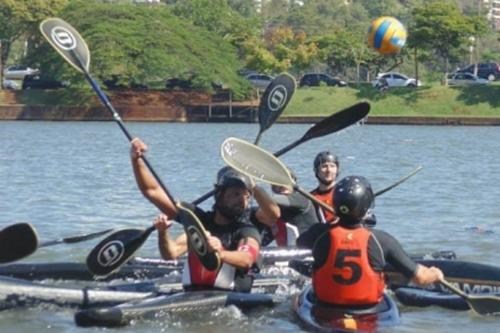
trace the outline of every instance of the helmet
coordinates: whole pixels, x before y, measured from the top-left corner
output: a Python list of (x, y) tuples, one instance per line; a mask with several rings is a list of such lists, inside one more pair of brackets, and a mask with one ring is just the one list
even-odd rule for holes
[(337, 168), (337, 174), (338, 176), (339, 168), (339, 162), (338, 157), (329, 151), (323, 151), (319, 153), (315, 156), (314, 163), (314, 171), (317, 178), (318, 176), (318, 171), (320, 167), (323, 163), (330, 162), (332, 162), (336, 164)]
[(216, 185), (215, 183), (216, 190), (223, 189), (229, 187), (242, 187), (251, 190), (252, 188), (252, 183), (250, 179), (246, 176), (235, 170), (227, 166), (220, 169), (217, 174)]
[(374, 202), (374, 194), (370, 184), (367, 179), (361, 176), (349, 176), (340, 180), (335, 186), (333, 196), (335, 204), (335, 212), (342, 222), (348, 224), (355, 224), (360, 222)]

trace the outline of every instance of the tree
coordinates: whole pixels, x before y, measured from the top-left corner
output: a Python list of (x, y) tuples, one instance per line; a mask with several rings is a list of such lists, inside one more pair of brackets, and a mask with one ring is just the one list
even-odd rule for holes
[(420, 49), (428, 50), (435, 54), (444, 60), (445, 73), (449, 73), (449, 66), (450, 58), (454, 53), (456, 49), (466, 45), (469, 37), (485, 33), (484, 32), (479, 18), (464, 17), (460, 10), (454, 1), (432, 1), (417, 7), (412, 11), (414, 22), (410, 27), (409, 39), (408, 41), (409, 47), (415, 48), (415, 53)]
[[(0, 82), (3, 82), (3, 68), (9, 55), (12, 44), (22, 36), (28, 39), (38, 31), (38, 23), (47, 17), (54, 16), (67, 5), (68, 0), (2, 0), (0, 3)], [(0, 90), (2, 85), (0, 83)]]
[[(229, 43), (216, 34), (200, 27), (195, 27), (189, 22), (173, 15), (168, 6), (138, 6), (130, 4), (106, 4), (88, 1), (73, 1), (61, 14), (62, 18), (74, 26), (86, 40), (92, 55), (92, 73), (102, 81), (112, 80), (114, 84), (128, 87), (138, 84), (148, 85), (158, 81), (163, 87), (167, 78), (177, 78), (191, 80), (194, 88), (211, 89), (213, 82), (223, 82), (225, 86), (231, 88), (237, 97), (247, 94), (250, 87), (246, 81), (236, 74), (242, 65), (237, 56), (237, 50)], [(82, 82), (81, 77), (77, 79), (75, 71), (66, 66), (61, 66), (62, 62), (57, 54), (48, 51), (49, 46), (44, 42), (34, 55), (42, 64), (44, 71), (55, 73), (61, 78), (68, 78), (73, 82)]]

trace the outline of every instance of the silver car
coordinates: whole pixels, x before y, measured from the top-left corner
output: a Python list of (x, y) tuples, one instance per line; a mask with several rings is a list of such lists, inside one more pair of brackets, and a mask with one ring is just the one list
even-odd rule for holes
[(265, 90), (269, 84), (275, 79), (271, 76), (266, 74), (252, 73), (245, 76), (247, 80), (249, 80), (252, 85), (256, 88), (258, 89)]
[(461, 72), (456, 72), (458, 73), (450, 74), (448, 77), (448, 85), (453, 86), (458, 86), (475, 85), (480, 84), (478, 85), (486, 84), (486, 85), (491, 83), (491, 81), (487, 79), (481, 78), (473, 74), (469, 73)]
[(6, 68), (3, 73), (5, 79), (15, 79), (22, 80), (27, 75), (32, 75), (39, 74), (39, 70), (23, 65), (14, 65)]
[(376, 78), (372, 83), (373, 87), (377, 88), (386, 87), (415, 87), (423, 85), (420, 80), (416, 80), (415, 78), (411, 78), (403, 74), (394, 72), (387, 73), (379, 73)]

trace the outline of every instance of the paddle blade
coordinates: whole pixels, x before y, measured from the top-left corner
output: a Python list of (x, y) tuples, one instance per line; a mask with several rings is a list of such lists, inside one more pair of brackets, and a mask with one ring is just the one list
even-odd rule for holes
[(305, 141), (337, 132), (358, 122), (367, 116), (370, 110), (370, 104), (366, 102), (360, 102), (336, 113), (328, 117), (317, 123), (303, 136), (302, 140)]
[(189, 249), (195, 253), (204, 267), (210, 271), (218, 270), (220, 266), (220, 259), (217, 253), (210, 251), (208, 247), (208, 240), (206, 236), (206, 232), (201, 222), (193, 212), (182, 203), (177, 204), (178, 212), (177, 220), (181, 221), (189, 241)]
[(296, 83), (294, 78), (290, 75), (286, 73), (282, 73), (275, 78), (267, 87), (261, 99), (259, 107), (259, 117), (260, 131), (261, 133), (268, 129), (276, 120), (280, 116), (291, 99), (296, 88)]
[(126, 229), (118, 231), (108, 236), (95, 247), (89, 254), (86, 259), (87, 267), (91, 273), (99, 277), (105, 277), (116, 271), (133, 256), (135, 252), (139, 249), (149, 236), (155, 229), (153, 226), (145, 230), (141, 229)]
[(444, 279), (439, 282), (442, 284), (454, 293), (464, 298), (467, 302), (472, 310), (476, 313), (480, 315), (500, 315), (500, 297), (495, 295), (488, 295), (468, 294)]
[(272, 154), (257, 146), (240, 139), (234, 138), (228, 138), (221, 144), (221, 155), (226, 164), (236, 170), (256, 180), (279, 186), (288, 186), (293, 187), (295, 184), (288, 170), (284, 164)]
[(7, 227), (0, 231), (0, 263), (6, 263), (15, 261), (23, 258), (33, 253), (37, 249), (38, 243), (38, 238), (35, 230), (29, 223), (18, 223)]
[(40, 23), (40, 31), (47, 40), (54, 48), (69, 64), (82, 73), (86, 73), (89, 71), (90, 57), (90, 53), (87, 45), (80, 35), (71, 25), (59, 18), (49, 18)]

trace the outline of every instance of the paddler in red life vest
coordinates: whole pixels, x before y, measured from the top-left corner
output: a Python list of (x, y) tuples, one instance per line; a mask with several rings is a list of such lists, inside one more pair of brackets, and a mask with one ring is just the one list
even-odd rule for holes
[[(269, 220), (274, 221), (280, 216), (279, 208), (271, 199), (264, 190), (254, 184), (251, 179), (229, 168), (225, 167), (218, 172), (215, 188), (215, 203), (212, 211), (206, 211), (194, 206), (189, 207), (201, 221), (208, 232), (208, 245), (211, 250), (218, 252), (222, 264), (220, 270), (210, 271), (204, 268), (196, 255), (190, 252), (188, 256), (183, 274), (183, 286), (187, 289), (219, 289), (249, 292), (252, 286), (253, 278), (248, 272), (251, 267), (255, 265), (260, 252), (260, 236), (258, 231), (251, 221), (257, 220), (262, 221)], [(170, 238), (168, 230), (177, 213), (177, 208), (150, 173), (141, 157), (148, 148), (141, 140), (136, 138), (132, 141), (131, 150), (131, 159), (137, 183), (144, 196), (158, 207), (164, 215), (157, 218), (154, 223), (159, 235), (159, 248), (163, 259), (175, 259), (188, 251), (188, 242), (186, 234), (182, 234), (174, 240)], [(250, 208), (250, 202), (252, 194), (259, 206)]]
[[(318, 153), (314, 160), (313, 169), (315, 176), (318, 181), (318, 187), (310, 192), (313, 196), (332, 207), (334, 207), (333, 189), (338, 175), (340, 171), (340, 169), (338, 157), (329, 151), (323, 151)], [(335, 214), (326, 210), (319, 205), (315, 205), (320, 222), (325, 223), (333, 223), (336, 219)]]
[[(301, 194), (286, 186), (281, 186), (273, 185), (271, 188), (272, 192), (271, 197), (274, 202), (276, 202), (280, 209), (280, 218), (267, 225), (260, 223), (256, 225), (261, 232), (262, 242), (262, 246), (266, 246), (274, 240), (277, 246), (295, 246), (299, 235), (307, 230), (314, 224), (319, 223), (318, 217), (316, 213), (315, 207), (312, 202)], [(293, 170), (289, 170), (290, 174), (294, 181), (298, 181)]]
[(429, 268), (415, 263), (405, 252), (397, 240), (384, 231), (366, 228), (362, 222), (365, 215), (374, 202), (374, 195), (370, 184), (363, 176), (350, 176), (339, 181), (334, 187), (335, 207), (335, 212), (339, 219), (337, 224), (316, 224), (298, 238), (297, 242), (298, 246), (312, 249), (314, 260), (314, 270), (312, 278), (313, 289), (316, 297), (319, 301), (339, 306), (360, 307), (372, 306), (381, 301), (385, 287), (383, 268), (388, 264), (392, 265), (395, 269), (418, 284), (429, 284), (437, 282), (443, 275), (440, 269), (433, 267)]

